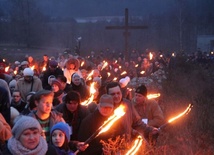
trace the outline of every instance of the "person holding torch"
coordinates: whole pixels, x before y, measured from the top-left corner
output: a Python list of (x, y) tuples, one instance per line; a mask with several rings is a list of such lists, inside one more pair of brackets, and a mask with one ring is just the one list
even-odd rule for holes
[(107, 94), (111, 95), (113, 98), (114, 104), (114, 108), (116, 108), (121, 105), (121, 104), (125, 106), (126, 112), (124, 116), (117, 122), (117, 135), (121, 135), (124, 134), (129, 135), (133, 135), (133, 131), (137, 131), (137, 133), (143, 134), (146, 138), (150, 134), (154, 135), (158, 134), (158, 129), (154, 127), (148, 125), (141, 121), (141, 118), (136, 110), (134, 106), (130, 101), (123, 98), (122, 97), (121, 87), (119, 83), (117, 82), (111, 82), (107, 84), (106, 89)]

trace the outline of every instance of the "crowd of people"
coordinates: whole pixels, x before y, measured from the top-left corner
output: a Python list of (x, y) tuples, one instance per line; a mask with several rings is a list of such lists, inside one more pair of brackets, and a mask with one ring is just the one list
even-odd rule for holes
[[(66, 154), (70, 155), (75, 154), (75, 150), (79, 154), (93, 155), (110, 154), (112, 150), (105, 150), (100, 142), (119, 135), (126, 135), (126, 141), (130, 143), (137, 134), (143, 135), (148, 141), (150, 136), (158, 134), (158, 128), (165, 122), (163, 113), (156, 99), (149, 99), (147, 96), (150, 89), (150, 84), (156, 81), (159, 85), (153, 85), (157, 90), (161, 88), (161, 81), (166, 78), (164, 69), (171, 64), (173, 67), (173, 61), (169, 61), (175, 56), (164, 56), (161, 52), (155, 53), (138, 54), (137, 50), (132, 50), (128, 61), (124, 59), (123, 54), (104, 56), (103, 53), (96, 54), (91, 51), (91, 55), (85, 58), (63, 53), (56, 58), (45, 54), (41, 62), (36, 61), (33, 56), (27, 56), (21, 61), (18, 60), (13, 63), (9, 63), (3, 59), (0, 61), (0, 134), (1, 150), (2, 154), (30, 154), (55, 154), (62, 155)], [(125, 106), (125, 115), (121, 118), (112, 126), (110, 130), (93, 139), (89, 144), (83, 143), (115, 112), (113, 111), (121, 105)], [(93, 99), (86, 105), (81, 103)], [(95, 90), (92, 94), (91, 88), (93, 84)]]

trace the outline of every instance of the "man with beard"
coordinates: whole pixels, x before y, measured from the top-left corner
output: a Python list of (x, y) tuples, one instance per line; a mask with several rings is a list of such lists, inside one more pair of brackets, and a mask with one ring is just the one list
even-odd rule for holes
[(15, 89), (19, 90), (21, 94), (21, 98), (25, 101), (26, 101), (26, 97), (28, 93), (34, 91), (34, 92), (38, 92), (38, 91), (43, 89), (41, 80), (38, 77), (34, 76), (34, 73), (32, 69), (30, 68), (25, 68), (23, 72), (23, 77), (21, 78), (17, 81), (17, 85)]

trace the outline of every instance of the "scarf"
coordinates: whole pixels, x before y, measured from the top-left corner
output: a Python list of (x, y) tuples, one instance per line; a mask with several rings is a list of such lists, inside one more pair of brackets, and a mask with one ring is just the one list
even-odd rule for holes
[(38, 145), (35, 149), (31, 150), (24, 147), (20, 142), (21, 141), (19, 141), (13, 137), (9, 139), (8, 142), (7, 146), (10, 152), (14, 155), (19, 155), (17, 154), (22, 155), (45, 155), (48, 149), (47, 143), (44, 138), (40, 137), (40, 140)]

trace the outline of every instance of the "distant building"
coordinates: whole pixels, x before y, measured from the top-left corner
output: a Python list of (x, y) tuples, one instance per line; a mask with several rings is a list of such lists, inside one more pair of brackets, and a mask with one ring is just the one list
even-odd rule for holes
[(197, 40), (197, 48), (199, 48), (203, 51), (210, 52), (210, 51), (214, 51), (214, 35), (198, 35)]

